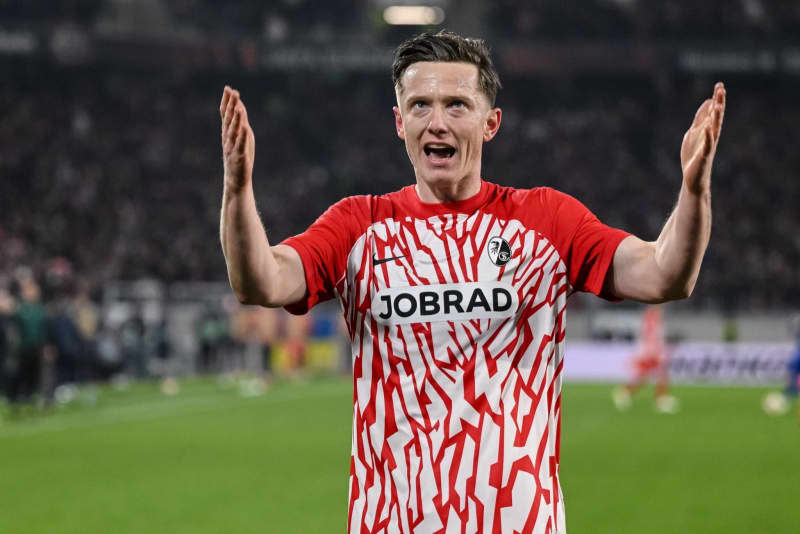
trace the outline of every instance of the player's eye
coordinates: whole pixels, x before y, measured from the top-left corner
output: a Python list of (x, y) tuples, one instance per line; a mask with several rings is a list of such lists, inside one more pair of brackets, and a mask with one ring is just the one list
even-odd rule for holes
[(455, 108), (462, 108), (466, 106), (466, 104), (461, 100), (455, 100), (451, 102), (450, 103), (450, 107)]
[(412, 108), (416, 109), (420, 109), (426, 107), (427, 107), (427, 103), (423, 101), (419, 100), (412, 102)]

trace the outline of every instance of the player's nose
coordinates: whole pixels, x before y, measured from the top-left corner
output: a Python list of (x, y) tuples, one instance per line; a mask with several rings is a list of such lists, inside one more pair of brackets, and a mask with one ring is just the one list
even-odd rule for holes
[(427, 129), (431, 133), (439, 135), (448, 131), (448, 128), (444, 111), (438, 106), (434, 106), (431, 113)]

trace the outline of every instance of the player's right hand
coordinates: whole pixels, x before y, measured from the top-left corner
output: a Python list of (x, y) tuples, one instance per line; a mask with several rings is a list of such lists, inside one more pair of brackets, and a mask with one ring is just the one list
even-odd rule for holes
[(252, 183), (252, 176), (254, 160), (255, 144), (253, 131), (249, 124), (246, 109), (240, 98), (239, 92), (225, 85), (219, 109), (222, 123), (222, 146), (225, 187), (237, 191)]

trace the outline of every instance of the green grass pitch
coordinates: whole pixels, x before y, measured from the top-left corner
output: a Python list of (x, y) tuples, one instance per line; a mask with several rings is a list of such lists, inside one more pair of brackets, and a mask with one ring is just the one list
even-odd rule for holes
[[(348, 379), (323, 379), (300, 384), (277, 383), (262, 397), (244, 398), (210, 381), (188, 381), (176, 397), (161, 396), (155, 384), (139, 384), (126, 391), (102, 390), (97, 405), (85, 406), (79, 401), (45, 415), (29, 415), (0, 422), (0, 533), (137, 533), (336, 533), (345, 531), (350, 440), (351, 384)], [(677, 415), (656, 415), (652, 409), (652, 391), (641, 391), (629, 413), (616, 413), (610, 401), (610, 386), (567, 384), (564, 389), (562, 476), (569, 534), (680, 533), (795, 533), (800, 519), (800, 432), (795, 411), (774, 419), (761, 413), (759, 404), (764, 388), (676, 388), (683, 407)]]

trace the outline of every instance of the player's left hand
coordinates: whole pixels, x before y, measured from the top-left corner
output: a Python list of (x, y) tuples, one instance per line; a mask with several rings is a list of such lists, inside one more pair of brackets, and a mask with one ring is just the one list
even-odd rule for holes
[(705, 100), (698, 110), (691, 126), (684, 136), (680, 153), (684, 184), (690, 192), (698, 194), (710, 191), (710, 180), (712, 165), (719, 139), (723, 120), (726, 102), (726, 91), (723, 82), (716, 82), (712, 98)]

